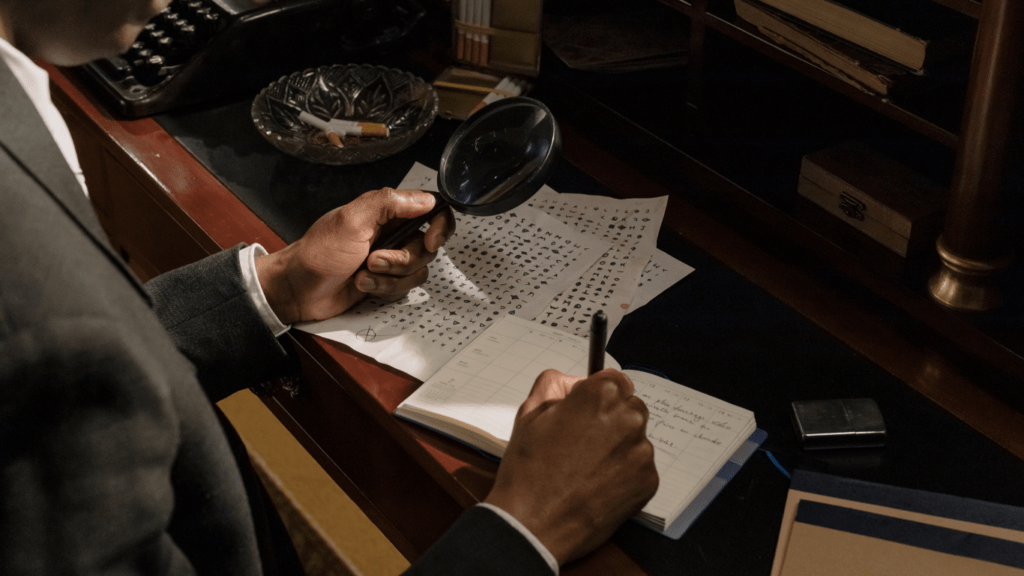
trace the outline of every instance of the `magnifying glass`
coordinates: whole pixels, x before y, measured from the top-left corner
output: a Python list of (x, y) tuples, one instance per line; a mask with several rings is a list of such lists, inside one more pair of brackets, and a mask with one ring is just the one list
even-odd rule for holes
[(457, 212), (477, 216), (489, 216), (503, 213), (520, 205), (541, 188), (553, 169), (561, 149), (561, 139), (556, 120), (551, 112), (542, 102), (526, 97), (510, 97), (495, 102), (481, 109), (464, 122), (451, 137), (441, 157), (437, 179), (438, 191), (435, 195), (435, 206), (428, 214), (412, 219), (377, 239), (369, 251), (398, 247), (425, 223), (450, 206)]

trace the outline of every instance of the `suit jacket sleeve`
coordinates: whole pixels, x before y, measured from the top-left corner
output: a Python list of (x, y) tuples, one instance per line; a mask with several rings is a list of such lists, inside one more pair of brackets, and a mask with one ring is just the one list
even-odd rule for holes
[(527, 539), (498, 515), (484, 507), (473, 507), (466, 511), (446, 533), (414, 564), (404, 574), (408, 576), (474, 575), (485, 574), (492, 576), (552, 576), (551, 568)]
[[(243, 284), (237, 256), (239, 246), (155, 278), (146, 285), (152, 297), (155, 310), (180, 350), (198, 367), (200, 381), (215, 402), (237, 390), (290, 368), (287, 352), (261, 320)], [(477, 574), (551, 576), (551, 569), (530, 542), (498, 515), (484, 508), (475, 507), (468, 510), (406, 573), (410, 576)]]
[(162, 275), (145, 284), (153, 300), (156, 313), (178, 348), (197, 367), (199, 379), (211, 400), (215, 402), (241, 389), (294, 370), (294, 359), (262, 320), (245, 287), (238, 259), (238, 252), (243, 244)]

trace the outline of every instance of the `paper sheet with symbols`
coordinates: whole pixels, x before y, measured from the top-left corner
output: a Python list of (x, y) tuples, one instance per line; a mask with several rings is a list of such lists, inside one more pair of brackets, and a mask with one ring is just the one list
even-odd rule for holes
[(641, 274), (655, 253), (657, 237), (667, 203), (667, 197), (622, 200), (599, 196), (576, 194), (560, 194), (546, 185), (525, 204), (541, 210), (591, 238), (609, 242), (611, 246), (574, 285), (554, 299), (535, 319), (542, 324), (567, 330), (582, 336), (588, 335), (592, 314), (603, 309), (608, 317), (609, 334), (619, 324), (629, 309), (640, 283)]
[[(298, 328), (347, 345), (360, 352), (422, 380), (428, 378), (493, 322), (506, 314), (531, 319), (580, 277), (609, 248), (607, 243), (589, 238), (542, 212), (526, 205), (500, 215), (487, 217), (475, 217), (458, 214), (456, 230), (431, 264), (428, 280), (402, 300), (391, 303), (371, 298), (339, 316), (320, 322), (300, 324)], [(412, 183), (403, 182), (400, 188), (431, 189), (421, 178), (427, 169), (418, 165), (419, 172), (411, 173)]]
[(693, 267), (674, 258), (660, 249), (656, 249), (640, 277), (638, 287), (627, 313), (633, 312), (646, 304), (667, 289), (694, 271)]
[[(528, 203), (505, 214), (478, 218), (457, 213), (457, 229), (430, 265), (429, 280), (396, 303), (370, 299), (339, 316), (324, 321), (300, 324), (296, 328), (333, 340), (424, 381), (504, 314), (550, 324), (586, 337), (592, 311), (603, 307), (609, 315), (609, 333), (617, 325), (637, 294), (641, 271), (646, 269), (654, 274), (651, 284), (659, 291), (675, 278), (686, 265), (667, 257), (658, 268), (650, 268), (666, 199), (622, 201), (601, 197), (558, 193), (546, 187)], [(436, 171), (417, 163), (397, 187), (436, 191)], [(558, 311), (563, 308), (577, 312), (563, 322)], [(580, 218), (575, 223), (568, 215)]]

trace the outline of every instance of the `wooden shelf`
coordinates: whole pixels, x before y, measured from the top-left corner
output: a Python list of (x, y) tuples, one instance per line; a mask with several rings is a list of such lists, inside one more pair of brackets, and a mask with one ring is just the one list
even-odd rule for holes
[[(897, 103), (891, 99), (866, 92), (826, 71), (793, 52), (771, 41), (758, 32), (756, 27), (737, 17), (732, 2), (714, 2), (712, 8), (691, 5), (677, 0), (657, 0), (661, 3), (689, 16), (693, 21), (693, 36), (703, 38), (707, 34), (695, 30), (704, 27), (727, 37), (734, 42), (750, 48), (804, 75), (877, 113), (884, 115), (935, 141), (953, 149), (959, 145), (958, 132), (963, 100), (962, 90), (966, 87), (966, 71), (961, 84), (944, 88), (942, 92), (954, 92), (951, 96), (943, 99), (957, 102), (956, 107), (948, 105), (937, 111), (921, 112), (921, 102)], [(696, 85), (690, 89), (690, 104), (699, 108), (703, 97), (702, 86)], [(704, 57), (701, 53), (695, 60), (700, 67)], [(928, 98), (927, 102), (934, 102), (935, 98)], [(702, 71), (696, 70), (696, 75), (700, 75)], [(703, 52), (702, 46), (697, 50)]]
[[(935, 3), (949, 8), (976, 19), (980, 18), (981, 8), (981, 1), (977, 0), (931, 0)], [(695, 3), (706, 3), (708, 0), (658, 0), (668, 5), (675, 4), (682, 5), (678, 8), (685, 13), (688, 13)]]
[(709, 28), (726, 36), (739, 43), (752, 48), (858, 103), (863, 105), (875, 112), (882, 114), (943, 145), (956, 149), (958, 142), (957, 127), (950, 125), (959, 122), (959, 115), (955, 113), (942, 121), (933, 121), (898, 104), (889, 99), (868, 93), (831, 74), (784, 47), (778, 45), (761, 35), (755, 27), (734, 16), (730, 19), (712, 14), (708, 14)]
[[(785, 50), (774, 46), (729, 11), (707, 12), (708, 1), (657, 0), (692, 21), (691, 65), (662, 71), (600, 77), (567, 69), (551, 54), (545, 55), (546, 90), (539, 94), (592, 147), (635, 167), (635, 173), (686, 205), (714, 213), (721, 222), (783, 259), (790, 259), (839, 284), (847, 283), (863, 299), (881, 299), (893, 320), (931, 340), (949, 357), (969, 365), (1016, 405), (1024, 407), (1024, 394), (1015, 383), (1024, 378), (1024, 338), (1011, 325), (1024, 317), (1024, 294), (1012, 293), (1013, 302), (997, 312), (973, 315), (953, 311), (932, 300), (926, 282), (942, 264), (933, 249), (905, 260), (795, 194), (801, 155), (851, 137), (863, 138), (944, 186), (951, 186), (961, 142), (954, 125), (935, 123), (930, 117), (860, 91)], [(610, 180), (602, 181), (622, 196), (648, 195), (642, 185)], [(964, 95), (946, 97), (946, 116), (959, 120), (964, 103)], [(572, 160), (590, 174), (602, 171), (600, 163), (581, 155)], [(798, 308), (802, 305), (795, 296), (791, 303)]]
[(977, 0), (932, 0), (936, 3), (947, 7), (977, 19), (980, 17), (981, 9), (981, 2)]

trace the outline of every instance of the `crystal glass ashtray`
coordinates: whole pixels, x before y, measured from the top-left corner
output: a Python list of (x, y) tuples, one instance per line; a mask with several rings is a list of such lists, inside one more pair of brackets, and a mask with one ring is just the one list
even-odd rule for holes
[[(285, 153), (313, 162), (338, 165), (365, 163), (381, 159), (401, 151), (419, 139), (432, 124), (438, 109), (438, 98), (432, 86), (413, 74), (397, 69), (371, 65), (344, 64), (303, 70), (283, 77), (263, 89), (254, 100), (251, 112), (256, 128), (271, 144)], [(385, 126), (387, 135), (359, 135), (341, 132), (332, 134), (317, 126), (332, 120), (346, 120)]]

